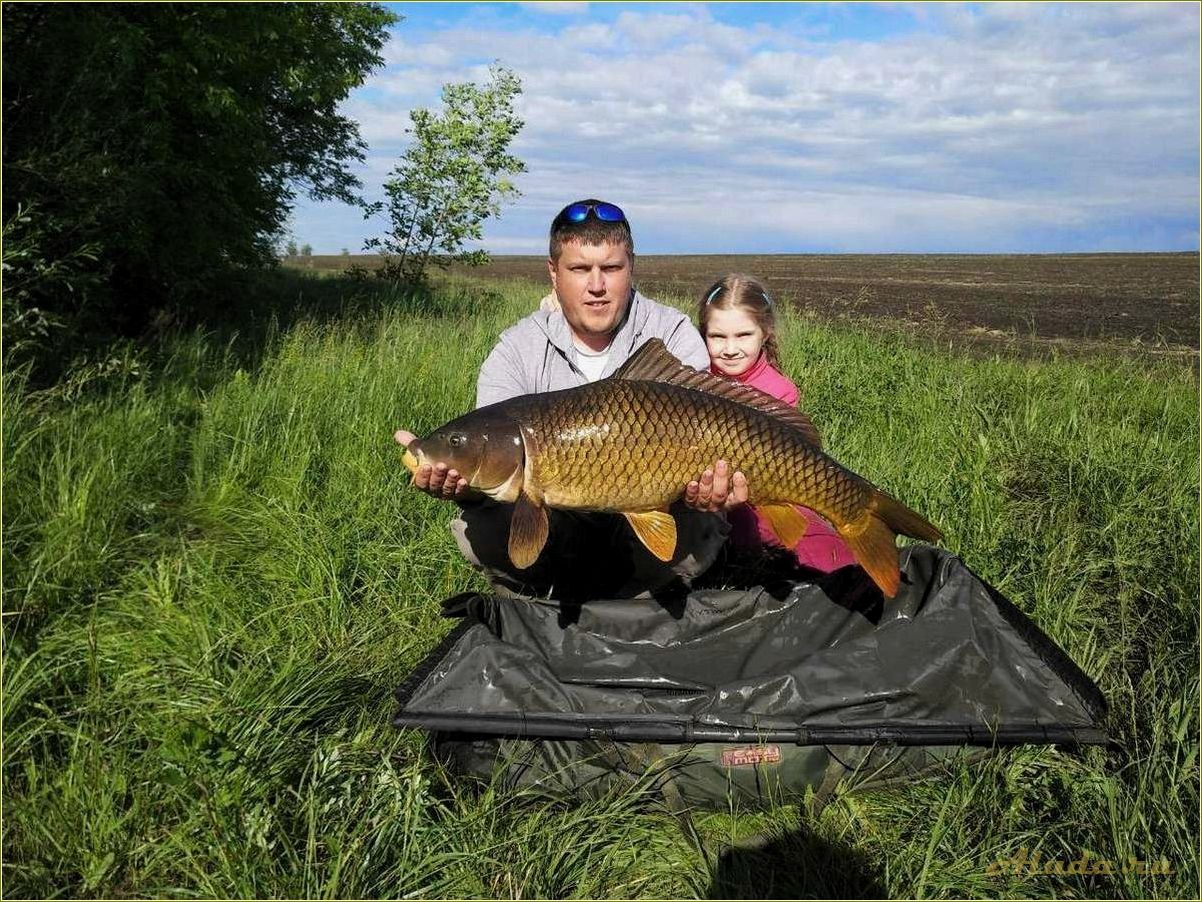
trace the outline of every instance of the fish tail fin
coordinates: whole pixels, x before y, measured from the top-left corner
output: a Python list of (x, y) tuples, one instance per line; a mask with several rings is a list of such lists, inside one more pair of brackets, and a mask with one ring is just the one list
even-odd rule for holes
[(900, 533), (931, 542), (937, 542), (942, 536), (941, 532), (924, 518), (894, 498), (878, 490), (874, 495), (869, 508), (857, 522), (839, 527), (839, 531), (860, 564), (888, 598), (895, 597), (900, 586), (900, 577), (896, 536)]
[(864, 514), (859, 522), (838, 528), (840, 533), (858, 562), (889, 599), (895, 597), (900, 585), (900, 574), (898, 562), (898, 551), (895, 543), (896, 535), (887, 524), (871, 512)]
[(942, 532), (922, 516), (901, 502), (884, 492), (876, 490), (872, 503), (872, 512), (887, 524), (894, 533), (905, 535), (935, 544), (942, 539)]

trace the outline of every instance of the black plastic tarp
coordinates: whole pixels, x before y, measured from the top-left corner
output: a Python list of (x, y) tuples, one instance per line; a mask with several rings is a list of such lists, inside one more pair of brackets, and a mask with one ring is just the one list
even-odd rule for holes
[(764, 741), (802, 744), (1003, 745), (1022, 743), (1103, 744), (1105, 703), (1095, 684), (1025, 615), (949, 553), (922, 545), (902, 549), (903, 586), (896, 599), (884, 600), (858, 568), (740, 588), (695, 589), (679, 599), (599, 600), (568, 609), (556, 602), (487, 595), (459, 596), (448, 612), (463, 621), (397, 691), (402, 706), (393, 723), (439, 731), (514, 737), (586, 738), (665, 743)]

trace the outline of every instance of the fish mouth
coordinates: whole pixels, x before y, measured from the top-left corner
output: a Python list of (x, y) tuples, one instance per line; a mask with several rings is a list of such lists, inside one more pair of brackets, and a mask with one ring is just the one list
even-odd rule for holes
[(411, 474), (414, 474), (419, 465), (419, 461), (407, 447), (402, 457), (402, 463)]

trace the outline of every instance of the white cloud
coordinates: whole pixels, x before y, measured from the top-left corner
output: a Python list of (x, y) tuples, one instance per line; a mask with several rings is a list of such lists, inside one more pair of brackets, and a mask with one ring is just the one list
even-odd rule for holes
[(618, 33), (608, 25), (600, 23), (592, 23), (585, 25), (580, 25), (569, 27), (562, 32), (560, 39), (565, 43), (572, 46), (586, 47), (594, 51), (614, 47), (619, 39)]
[(555, 0), (540, 0), (540, 2), (520, 2), (519, 6), (528, 11), (556, 15), (578, 15), (587, 13), (589, 6), (589, 2), (555, 2)]
[(773, 251), (810, 245), (855, 250), (890, 250), (924, 240), (949, 248), (1007, 250), (1031, 230), (1107, 234), (1132, 216), (1179, 220), (1162, 233), (1197, 235), (1200, 10), (1195, 4), (1085, 4), (903, 7), (928, 24), (891, 39), (818, 40), (810, 31), (718, 23), (705, 5), (669, 5), (588, 21), (505, 29), (498, 23), (408, 36), (403, 23), (386, 51), (390, 66), (344, 109), (358, 120), (374, 154), (391, 166), (405, 143), (411, 107), (436, 105), (442, 83), (487, 77), (487, 64), (496, 58), (519, 73), (525, 87), (517, 108), (527, 123), (514, 148), (529, 166), (522, 200), (489, 232), (492, 240), (526, 242), (564, 201), (591, 193), (612, 198), (646, 219), (649, 233), (680, 236), (675, 250), (693, 250), (698, 242), (776, 241)]

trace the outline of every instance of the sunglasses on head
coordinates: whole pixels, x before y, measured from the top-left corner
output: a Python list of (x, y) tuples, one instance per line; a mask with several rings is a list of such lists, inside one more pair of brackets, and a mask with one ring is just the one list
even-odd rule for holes
[(568, 222), (577, 223), (583, 222), (591, 211), (598, 220), (606, 222), (621, 222), (626, 220), (623, 211), (615, 205), (601, 202), (602, 203), (573, 203), (563, 209), (560, 214), (560, 218)]

